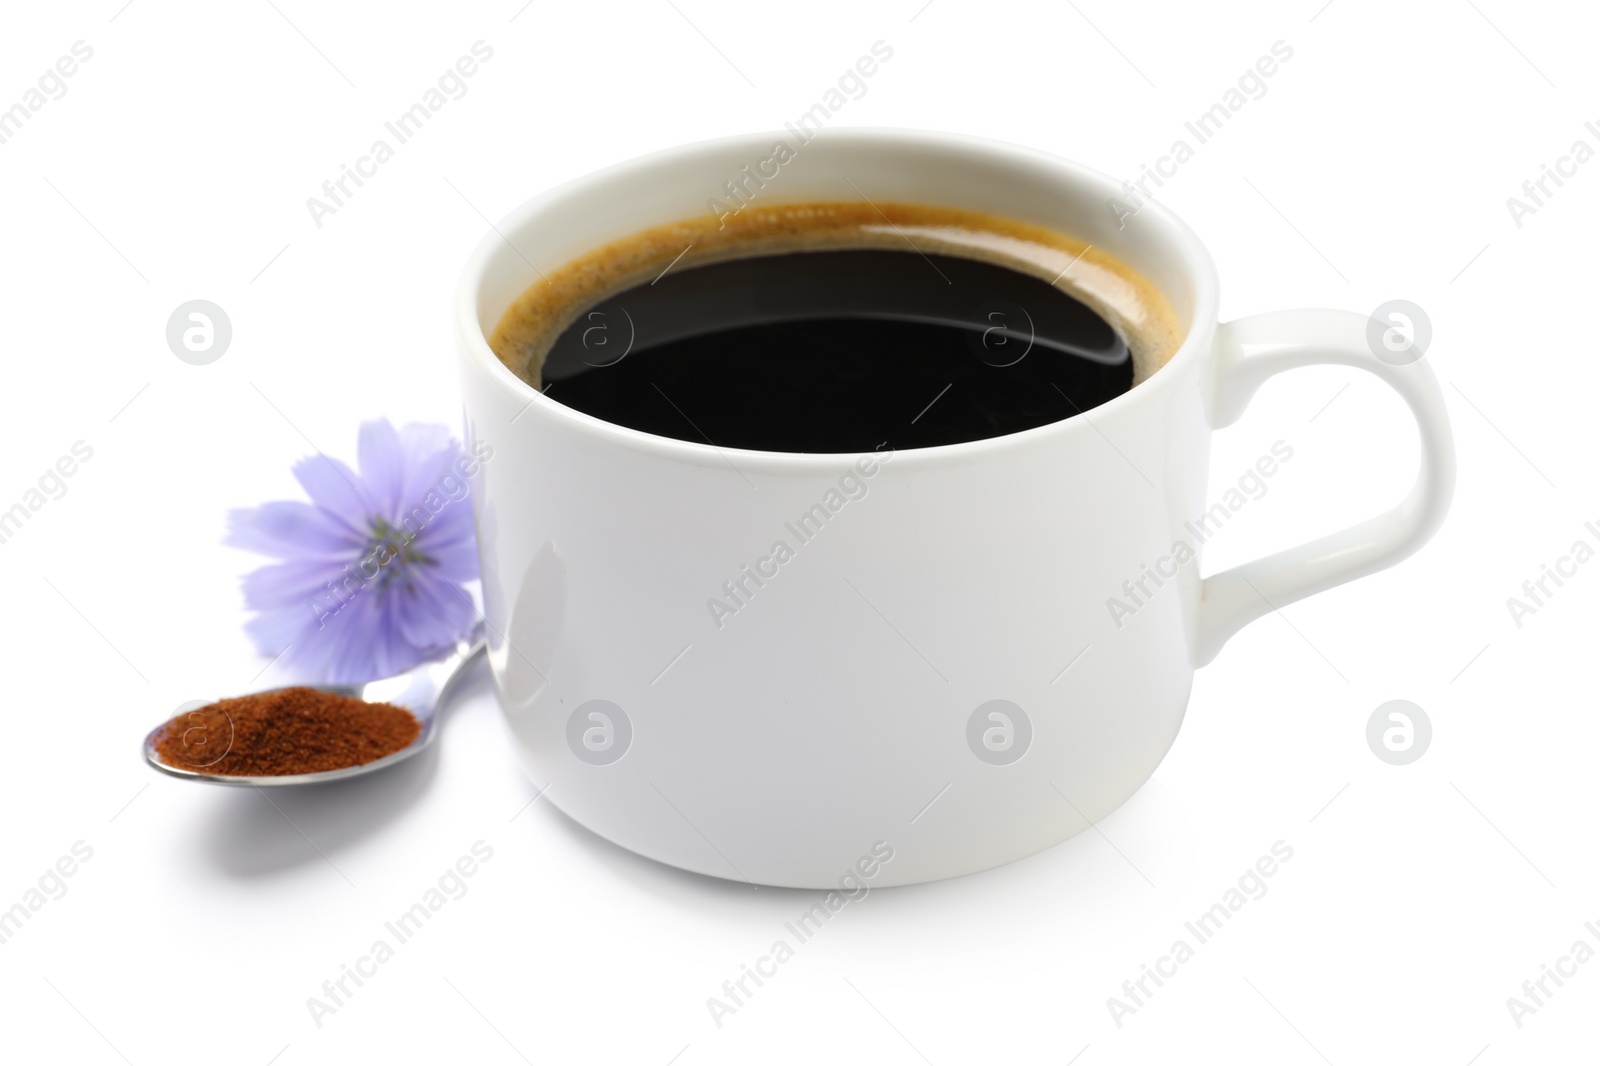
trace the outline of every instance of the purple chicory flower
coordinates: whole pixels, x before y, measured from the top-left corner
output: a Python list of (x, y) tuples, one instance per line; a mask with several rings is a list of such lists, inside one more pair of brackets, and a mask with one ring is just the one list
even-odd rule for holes
[(229, 513), (226, 543), (282, 560), (249, 573), (242, 581), (247, 606), (258, 613), (245, 628), (263, 655), (281, 658), (293, 672), (320, 684), (356, 684), (404, 671), (460, 638), (476, 620), (476, 607), (463, 584), (479, 577), (467, 480), (476, 467), (442, 425), (409, 424), (397, 432), (387, 419), (363, 423), (358, 439), (359, 474), (343, 463), (320, 455), (298, 461), (292, 471), (312, 502), (276, 501)]

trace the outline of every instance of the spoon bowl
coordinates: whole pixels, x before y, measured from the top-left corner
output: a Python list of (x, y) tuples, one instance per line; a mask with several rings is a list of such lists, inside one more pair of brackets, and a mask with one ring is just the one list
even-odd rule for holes
[(373, 703), (386, 703), (408, 710), (421, 724), (417, 737), (404, 748), (370, 762), (334, 770), (300, 774), (252, 776), (210, 773), (203, 767), (178, 766), (163, 761), (156, 746), (168, 723), (164, 722), (149, 733), (142, 742), (145, 760), (159, 772), (187, 780), (234, 786), (284, 786), (317, 784), (343, 780), (386, 769), (419, 753), (432, 742), (438, 730), (439, 712), (447, 696), (485, 647), (483, 622), (479, 623), (446, 654), (424, 662), (400, 674), (357, 685), (326, 685), (298, 686)]

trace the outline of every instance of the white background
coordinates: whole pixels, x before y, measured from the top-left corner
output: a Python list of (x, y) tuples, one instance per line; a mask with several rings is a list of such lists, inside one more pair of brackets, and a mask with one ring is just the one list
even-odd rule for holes
[[(1568, 1062), (1594, 1056), (1600, 961), (1587, 964), (1518, 1028), (1505, 1002), (1599, 922), (1593, 661), (1600, 565), (1587, 566), (1518, 629), (1505, 602), (1600, 519), (1595, 464), (1594, 246), (1600, 162), (1589, 163), (1519, 229), (1505, 202), (1600, 119), (1594, 16), (1579, 5), (1477, 0), (1033, 4), (1010, 0), (775, 5), (714, 0), (340, 5), (102, 0), (9, 8), (0, 37), (0, 107), (10, 106), (78, 39), (95, 54), (0, 152), (0, 301), (5, 345), (0, 510), (81, 439), (94, 455), (0, 552), (7, 671), (0, 908), (11, 906), (80, 839), (94, 855), (0, 952), (0, 1046), (7, 1061), (280, 1063), (362, 1061), (1122, 1063), (1215, 1060), (1311, 1064)], [(818, 897), (684, 875), (607, 845), (532, 796), (481, 676), (454, 707), (434, 751), (376, 780), (296, 795), (208, 789), (156, 776), (137, 759), (140, 736), (185, 701), (248, 690), (265, 664), (246, 643), (237, 577), (260, 560), (219, 545), (225, 509), (299, 495), (287, 468), (313, 446), (350, 459), (362, 418), (461, 423), (446, 308), (459, 266), (492, 219), (551, 184), (639, 153), (705, 137), (779, 126), (807, 109), (878, 39), (895, 54), (834, 122), (932, 128), (1013, 140), (1133, 178), (1280, 39), (1294, 56), (1160, 194), (1209, 243), (1222, 274), (1224, 318), (1287, 306), (1371, 308), (1397, 297), (1425, 307), (1461, 457), (1457, 503), (1439, 539), (1398, 568), (1303, 602), (1250, 626), (1197, 679), (1185, 730), (1151, 784), (1095, 831), (1007, 868), (946, 883), (876, 892), (845, 910), (719, 1029), (705, 1005)], [(1358, 372), (1318, 368), (1274, 380), (1215, 445), (1214, 493), (1281, 438), (1295, 449), (1268, 491), (1207, 548), (1210, 571), (1387, 508), (1414, 477), (1416, 433), (1396, 398)], [(304, 203), (481, 38), (495, 53), (453, 102), (319, 230)], [(434, 920), (319, 1028), (305, 1005), (479, 839), (494, 856)], [(1280, 839), (1295, 853), (1253, 902), (1119, 1028), (1106, 1004)], [(215, 300), (232, 317), (233, 346), (212, 366), (181, 364), (164, 343), (168, 314), (192, 298)], [(1432, 717), (1433, 747), (1409, 767), (1380, 763), (1364, 741), (1369, 714), (1402, 697)]]

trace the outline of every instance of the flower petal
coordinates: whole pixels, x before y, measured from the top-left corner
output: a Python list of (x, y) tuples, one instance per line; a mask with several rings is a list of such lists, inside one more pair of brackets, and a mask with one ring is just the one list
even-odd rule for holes
[(474, 534), (473, 519), (470, 504), (466, 499), (446, 500), (442, 509), (431, 517), (426, 525), (417, 532), (416, 540), (419, 544), (444, 545), (463, 540), (472, 541)]
[(434, 423), (409, 423), (398, 432), (409, 462), (415, 462), (440, 451), (455, 448), (456, 444), (446, 426)]
[(358, 592), (332, 612), (316, 620), (308, 611), (300, 616), (305, 620), (292, 637), (284, 662), (298, 673), (325, 684), (355, 684), (386, 675), (370, 651), (371, 621), (362, 617), (372, 597)]
[(359, 683), (399, 673), (421, 661), (423, 652), (405, 640), (384, 601), (384, 597), (371, 590), (353, 598), (331, 627), (335, 640), (327, 670), (330, 683)]
[(363, 540), (326, 511), (300, 501), (272, 501), (257, 508), (231, 510), (227, 516), (228, 531), (224, 538), (224, 544), (284, 559), (343, 559), (358, 551)]
[(470, 542), (463, 545), (453, 547), (430, 556), (429, 571), (439, 579), (460, 586), (480, 579), (479, 562), (475, 548)]
[(286, 607), (264, 611), (249, 620), (245, 626), (246, 632), (262, 656), (275, 659), (289, 650), (289, 654), (285, 656), (285, 663), (293, 663), (296, 658), (294, 651), (302, 642), (302, 635), (311, 616), (302, 609)]
[[(479, 565), (475, 539), (470, 514), (466, 514), (466, 521), (437, 522), (425, 529), (414, 543), (415, 549), (429, 560), (429, 566), (439, 577), (459, 584), (479, 578)], [(452, 505), (464, 509), (464, 504)]]
[(430, 573), (430, 567), (414, 567), (407, 575), (408, 580), (391, 586), (386, 592), (386, 608), (396, 621), (400, 632), (409, 643), (421, 649), (437, 648), (451, 644), (469, 629), (476, 617), (476, 608), (468, 594), (454, 584)]
[(293, 465), (292, 471), (315, 505), (343, 524), (354, 533), (363, 536), (370, 529), (372, 517), (379, 512), (371, 494), (360, 484), (354, 471), (340, 461), (319, 455), (302, 459)]
[(392, 520), (397, 514), (402, 502), (408, 470), (408, 458), (402, 446), (400, 436), (386, 418), (363, 423), (360, 428), (358, 444), (359, 467), (366, 489), (384, 517)]
[(406, 485), (401, 504), (414, 514), (418, 506), (440, 507), (441, 502), (455, 502), (467, 499), (470, 488), (468, 479), (461, 471), (470, 465), (460, 447), (441, 426), (408, 425), (401, 435), (408, 450)]
[(293, 607), (313, 618), (337, 607), (341, 598), (326, 587), (331, 583), (339, 589), (345, 568), (327, 560), (290, 560), (285, 562), (264, 566), (246, 575), (241, 581), (247, 607), (260, 610)]

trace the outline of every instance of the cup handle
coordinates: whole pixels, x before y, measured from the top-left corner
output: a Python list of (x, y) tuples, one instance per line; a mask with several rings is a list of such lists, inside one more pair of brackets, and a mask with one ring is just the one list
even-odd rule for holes
[(1371, 319), (1351, 311), (1318, 309), (1271, 312), (1221, 325), (1214, 355), (1214, 383), (1209, 414), (1213, 430), (1237, 421), (1262, 383), (1281, 372), (1305, 366), (1329, 364), (1358, 367), (1375, 375), (1401, 395), (1417, 421), (1421, 440), (1421, 462), (1416, 482), (1404, 500), (1390, 510), (1335, 533), (1207, 577), (1202, 581), (1195, 653), (1197, 666), (1211, 662), (1227, 639), (1256, 618), (1302, 598), (1394, 565), (1421, 547), (1439, 528), (1448, 510), (1455, 482), (1455, 456), (1446, 407), (1434, 373), (1420, 358), (1400, 366), (1377, 357), (1368, 339)]

